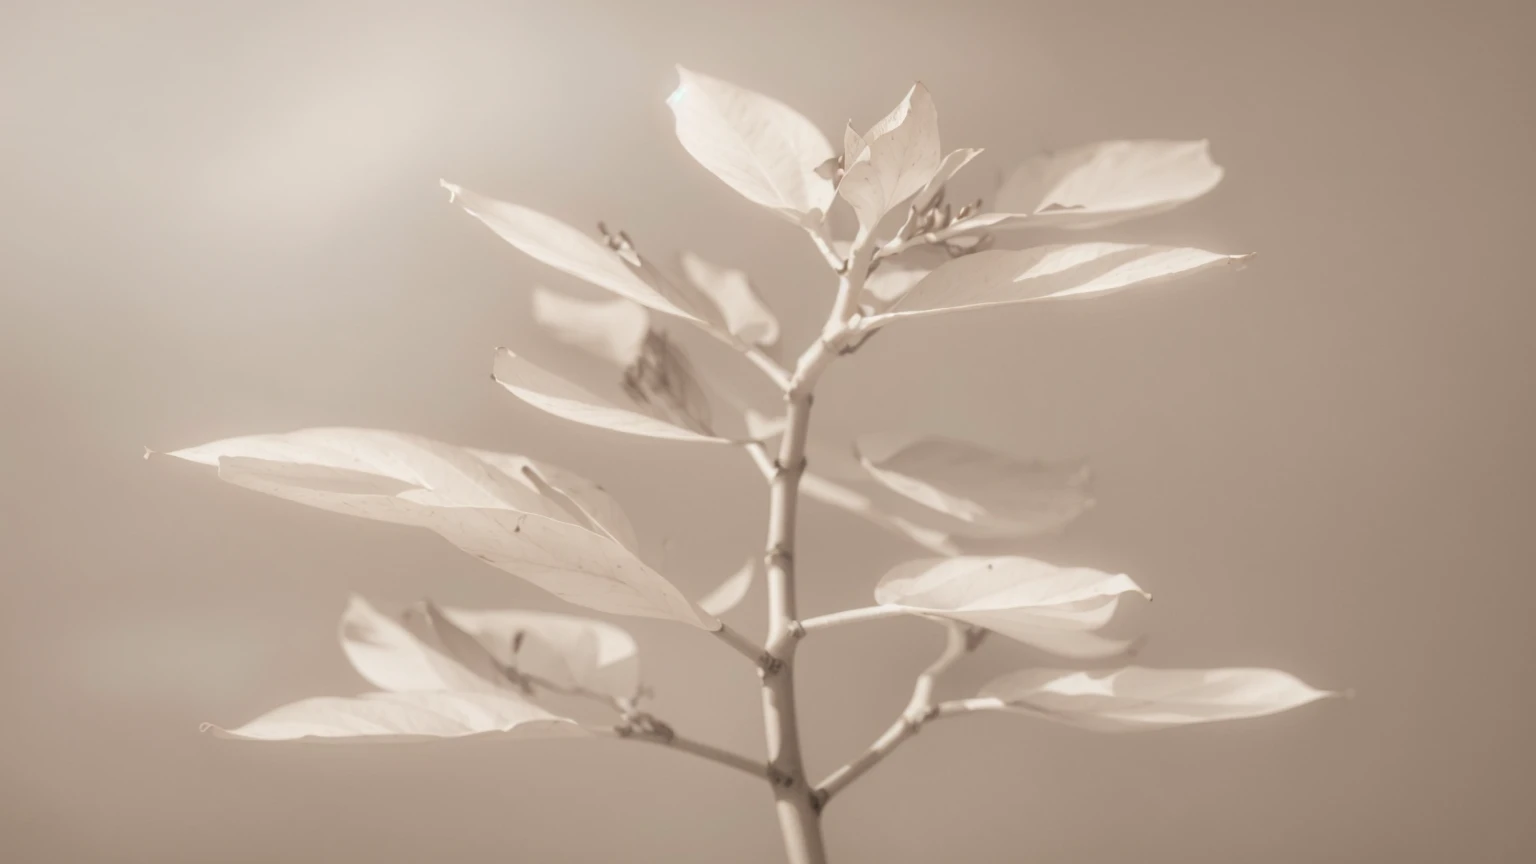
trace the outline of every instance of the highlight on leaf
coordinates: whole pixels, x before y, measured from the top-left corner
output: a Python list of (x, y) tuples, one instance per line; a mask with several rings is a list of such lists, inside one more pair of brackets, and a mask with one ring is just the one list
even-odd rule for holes
[(820, 223), (834, 197), (834, 188), (816, 169), (834, 156), (831, 144), (814, 124), (780, 101), (755, 91), (678, 66), (679, 85), (666, 101), (673, 114), (678, 139), (693, 158), (744, 197), (807, 229)]
[(578, 605), (610, 613), (675, 620), (712, 631), (721, 623), (689, 601), (675, 587), (643, 562), (629, 545), (634, 535), (615, 503), (601, 488), (568, 472), (511, 454), (492, 455), (401, 433), (338, 427), (229, 439), (174, 452), (169, 455), (219, 467), (220, 479), (257, 491), (338, 513), (428, 528), (466, 552)]
[(1110, 623), (1124, 594), (1148, 596), (1129, 576), (1080, 567), (1063, 567), (1020, 556), (959, 556), (943, 559), (919, 559), (896, 566), (883, 577), (875, 589), (876, 603), (918, 615), (942, 618), (980, 627), (1059, 655), (1082, 658), (1111, 656), (1125, 652), (1133, 643), (1104, 636), (1097, 632)]
[(979, 700), (967, 700), (973, 707), (1023, 713), (1097, 731), (1110, 732), (1135, 731), (1271, 715), (1339, 694), (1313, 688), (1287, 672), (1262, 668), (1164, 669), (1129, 666), (1119, 669), (1094, 671), (1030, 669), (1007, 674), (984, 686)]
[(1025, 537), (1060, 531), (1093, 505), (1088, 489), (1091, 474), (1086, 461), (1025, 461), (965, 442), (938, 436), (886, 435), (863, 435), (854, 444), (861, 464), (875, 480), (894, 492), (962, 523), (955, 532), (975, 537)]
[(1193, 248), (1097, 242), (1045, 246), (1019, 250), (986, 250), (958, 257), (938, 267), (911, 287), (886, 312), (865, 318), (862, 326), (868, 330), (896, 319), (1040, 300), (1095, 296), (1136, 287), (1147, 287), (1219, 267), (1238, 267), (1250, 256), (1216, 253)]

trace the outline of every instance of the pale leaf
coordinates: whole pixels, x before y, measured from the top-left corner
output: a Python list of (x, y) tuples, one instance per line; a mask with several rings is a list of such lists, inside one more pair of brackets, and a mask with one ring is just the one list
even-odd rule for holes
[(432, 691), (471, 692), (494, 692), (508, 688), (504, 677), (477, 655), (457, 656), (441, 644), (433, 645), (405, 624), (380, 613), (360, 597), (353, 595), (343, 616), (340, 627), (340, 640), (344, 652), (354, 668), (366, 681), (383, 690), (394, 692)]
[(719, 266), (705, 260), (694, 254), (685, 252), (680, 257), (681, 268), (687, 280), (710, 300), (718, 309), (729, 333), (746, 343), (770, 347), (778, 341), (780, 329), (778, 320), (753, 288), (746, 274), (742, 271)]
[(203, 728), (221, 737), (255, 740), (300, 740), (362, 742), (400, 742), (462, 737), (484, 734), (520, 738), (580, 737), (589, 734), (574, 721), (557, 716), (511, 693), (410, 692), (406, 693), (373, 693), (354, 698), (332, 697), (311, 698), (277, 708), (237, 728), (226, 730), (206, 723)]
[(942, 559), (926, 559), (907, 562), (890, 570), (875, 588), (876, 602), (921, 615), (942, 617), (985, 628), (1054, 653), (1077, 657), (1107, 656), (1123, 652), (1131, 643), (1107, 638), (1093, 632), (1107, 623), (1121, 594), (1146, 594), (1125, 574), (1111, 574), (1088, 568), (1059, 566), (1020, 556), (959, 556)]
[(651, 328), (650, 317), (644, 306), (619, 297), (609, 301), (588, 301), (542, 287), (535, 287), (532, 296), (532, 311), (535, 321), (559, 340), (621, 367), (626, 367), (635, 361)]
[(633, 699), (640, 689), (640, 664), (636, 642), (626, 631), (607, 622), (575, 616), (528, 610), (488, 610), (442, 607), (441, 614), (471, 636), (502, 665), (566, 689), (580, 688), (622, 699)]
[[(532, 482), (541, 494), (564, 507), (568, 502), (576, 508), (583, 520), (591, 523), (602, 533), (611, 537), (633, 552), (639, 555), (639, 541), (631, 522), (617, 500), (602, 486), (565, 468), (513, 454), (466, 448), (475, 457), (510, 475), (519, 475)], [(567, 501), (561, 501), (552, 492), (564, 497)]]
[(901, 517), (887, 513), (876, 507), (870, 497), (842, 482), (808, 471), (801, 476), (800, 490), (806, 497), (848, 511), (892, 532), (899, 534), (931, 552), (944, 555), (958, 554), (959, 550), (949, 535), (941, 531), (921, 526)]
[(493, 375), (496, 381), (523, 401), (549, 413), (578, 423), (637, 435), (675, 440), (732, 443), (728, 439), (705, 434), (657, 417), (620, 407), (544, 370), (506, 348), (497, 350)]
[(681, 144), (698, 162), (746, 198), (796, 223), (809, 227), (819, 223), (834, 195), (834, 187), (815, 170), (834, 155), (832, 146), (812, 122), (776, 99), (678, 66), (679, 86), (666, 100), (675, 118), (676, 134)]
[(698, 601), (699, 607), (712, 615), (719, 616), (724, 614), (739, 605), (746, 597), (757, 575), (759, 566), (756, 558), (749, 560), (735, 573)]
[(1044, 246), (1020, 250), (988, 250), (958, 257), (938, 267), (910, 289), (885, 313), (865, 318), (865, 327), (877, 327), (894, 319), (1039, 300), (1089, 296), (1158, 284), (1218, 267), (1235, 267), (1248, 256), (1222, 254), (1192, 248), (1098, 242)]
[(1265, 668), (1161, 669), (1130, 666), (1118, 669), (1089, 671), (1030, 669), (1004, 675), (985, 686), (980, 694), (994, 703), (976, 705), (1029, 714), (1099, 731), (1114, 732), (1141, 730), (1271, 715), (1338, 694), (1315, 689), (1286, 672)]
[(941, 161), (937, 113), (928, 91), (921, 83), (916, 83), (895, 109), (862, 136), (865, 146), (855, 159), (849, 164), (837, 189), (838, 194), (853, 207), (862, 231), (872, 232), (890, 210), (925, 187), (938, 171)]
[(882, 486), (965, 524), (965, 533), (978, 537), (1023, 537), (1058, 531), (1093, 505), (1087, 489), (1091, 473), (1083, 461), (1024, 461), (949, 437), (863, 436), (854, 444), (862, 465)]
[(1221, 181), (1224, 170), (1212, 161), (1208, 140), (1118, 140), (1095, 143), (1030, 158), (1009, 174), (995, 197), (995, 213), (983, 214), (982, 221), (1000, 227), (1034, 227), (1093, 228), (1165, 211), (1210, 192)]
[(609, 246), (563, 222), (525, 207), (492, 199), (443, 181), (453, 200), (520, 251), (550, 266), (604, 288), (620, 296), (660, 312), (697, 320), (691, 310), (679, 305), (679, 298), (667, 296), (670, 287), (651, 271), (627, 260)]

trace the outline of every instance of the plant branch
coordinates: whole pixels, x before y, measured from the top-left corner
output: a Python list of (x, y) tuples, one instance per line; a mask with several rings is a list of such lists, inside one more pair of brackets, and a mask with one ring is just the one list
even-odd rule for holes
[(905, 231), (898, 233), (895, 238), (880, 246), (873, 254), (873, 261), (897, 255), (917, 246), (940, 243), (953, 238), (984, 229), (987, 225), (979, 224), (979, 220), (969, 219), (956, 221), (942, 229), (920, 233), (909, 237), (904, 237)]
[(900, 616), (907, 613), (901, 607), (878, 605), (846, 610), (800, 620), (801, 634), (805, 635), (815, 631), (849, 623)]
[(721, 627), (712, 633), (739, 653), (746, 657), (756, 665), (761, 667), (770, 661), (766, 651), (763, 647), (721, 622)]
[(767, 767), (764, 763), (718, 747), (677, 735), (662, 723), (659, 729), (642, 730), (620, 724), (610, 728), (589, 728), (590, 732), (597, 735), (651, 743), (694, 755), (738, 770), (760, 779), (767, 776)]
[[(816, 794), (819, 805), (824, 807), (831, 798), (878, 764), (906, 740), (914, 735), (928, 722), (946, 714), (933, 701), (933, 694), (939, 678), (977, 645), (985, 632), (952, 622), (947, 625), (945, 646), (940, 656), (918, 676), (910, 699), (902, 714), (863, 754), (835, 771), (817, 786)], [(953, 708), (950, 713), (959, 713)]]

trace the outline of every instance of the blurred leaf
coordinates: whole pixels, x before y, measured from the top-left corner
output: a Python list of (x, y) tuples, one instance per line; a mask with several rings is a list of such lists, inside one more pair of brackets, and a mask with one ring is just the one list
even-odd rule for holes
[(780, 332), (779, 322), (751, 285), (745, 272), (715, 265), (691, 253), (684, 252), (680, 257), (680, 263), (686, 279), (701, 292), (719, 309), (727, 331), (745, 343), (770, 347), (777, 342)]
[(588, 301), (542, 287), (535, 287), (532, 297), (532, 311), (535, 321), (556, 339), (621, 367), (627, 367), (638, 358), (643, 343), (651, 328), (650, 317), (644, 306), (619, 297), (610, 301)]
[(720, 616), (739, 605), (746, 597), (757, 575), (759, 567), (758, 559), (753, 558), (746, 561), (744, 565), (698, 602), (699, 607), (712, 615)]

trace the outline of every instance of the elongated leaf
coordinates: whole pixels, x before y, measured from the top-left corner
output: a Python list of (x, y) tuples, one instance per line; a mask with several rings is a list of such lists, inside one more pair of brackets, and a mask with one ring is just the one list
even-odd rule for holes
[(712, 301), (719, 311), (729, 333), (746, 343), (770, 347), (779, 339), (780, 327), (778, 320), (753, 288), (747, 276), (743, 271), (722, 267), (711, 263), (694, 254), (684, 252), (680, 258), (681, 267), (687, 280)]
[[(531, 462), (532, 469), (513, 476), (462, 448), (377, 430), (329, 429), (227, 440), (171, 454), (204, 462), (217, 457), (221, 479), (253, 490), (337, 512), (429, 528), (465, 551), (578, 605), (606, 612), (676, 620), (708, 630), (719, 629), (718, 620), (699, 609), (638, 557), (619, 537), (633, 544), (633, 535), (611, 499), (593, 484), (575, 482), (574, 475)], [(287, 457), (287, 462), (232, 454), (258, 452)], [(547, 497), (538, 490), (553, 487), (561, 483), (570, 491)], [(520, 458), (504, 453), (496, 464), (510, 469)], [(592, 514), (601, 514), (614, 529), (601, 531)], [(467, 474), (468, 466), (477, 466), (478, 475)], [(386, 442), (405, 442), (392, 449)], [(354, 467), (331, 467), (338, 462)], [(590, 509), (574, 506), (585, 501)]]
[(500, 664), (565, 689), (581, 689), (622, 699), (633, 699), (640, 689), (640, 666), (637, 643), (625, 630), (606, 622), (574, 616), (527, 610), (486, 610), (443, 607), (440, 614), (470, 635)]
[(353, 596), (342, 618), (340, 632), (342, 648), (354, 668), (367, 681), (382, 690), (393, 692), (440, 691), (455, 692), (495, 692), (511, 689), (509, 683), (483, 656), (458, 656), (441, 643), (433, 644), (404, 624), (380, 613), (359, 596)]
[(683, 299), (673, 295), (672, 287), (652, 270), (644, 268), (636, 255), (631, 261), (598, 240), (559, 220), (525, 207), (489, 198), (443, 180), (441, 185), (450, 192), (451, 198), (510, 244), (539, 261), (606, 289), (620, 296), (660, 312), (696, 320), (696, 316)]
[(1286, 672), (1265, 668), (1161, 669), (1130, 666), (1114, 670), (1086, 671), (1031, 669), (1004, 675), (983, 687), (982, 698), (994, 700), (995, 706), (976, 705), (1030, 714), (1098, 731), (1115, 732), (1143, 730), (1271, 715), (1337, 694), (1315, 689)]
[(807, 472), (801, 476), (800, 491), (808, 498), (845, 510), (904, 537), (932, 552), (943, 555), (959, 554), (959, 550), (949, 535), (941, 531), (918, 525), (904, 518), (887, 513), (875, 506), (871, 498), (847, 484), (813, 472)]
[(497, 382), (525, 402), (547, 412), (571, 421), (630, 434), (676, 440), (733, 443), (727, 439), (701, 433), (657, 417), (620, 407), (544, 370), (506, 348), (497, 351), (493, 376)]
[(835, 194), (832, 184), (816, 174), (816, 168), (834, 156), (831, 145), (813, 123), (784, 104), (763, 94), (678, 66), (679, 85), (666, 102), (674, 114), (677, 139), (698, 162), (746, 198), (808, 228), (820, 222)]
[(875, 327), (897, 318), (943, 313), (1011, 303), (1097, 295), (1134, 287), (1145, 287), (1218, 267), (1238, 265), (1249, 256), (1223, 254), (1190, 248), (1114, 243), (1056, 244), (1021, 250), (987, 250), (959, 257), (935, 269), (909, 290), (886, 313), (866, 318), (865, 327)]
[(999, 227), (1031, 227), (1092, 228), (1166, 211), (1208, 193), (1220, 182), (1224, 170), (1212, 161), (1208, 141), (1120, 140), (1094, 143), (1054, 153), (1041, 154), (1019, 165), (1005, 180), (996, 197), (993, 213), (983, 215), (982, 223)]
[(749, 560), (735, 573), (724, 581), (698, 602), (699, 607), (716, 616), (722, 615), (739, 605), (746, 597), (758, 573), (759, 567), (758, 560), (754, 558)]
[(230, 731), (205, 723), (204, 729), (222, 737), (256, 740), (290, 741), (405, 742), (488, 734), (520, 738), (578, 737), (589, 734), (571, 719), (559, 717), (511, 693), (412, 692), (408, 693), (373, 693), (354, 698), (324, 697), (302, 700), (274, 710)]
[(650, 317), (644, 306), (622, 298), (606, 301), (588, 301), (542, 287), (535, 287), (532, 297), (532, 309), (534, 320), (559, 340), (624, 368), (636, 361), (651, 327)]
[(1093, 505), (1087, 490), (1091, 472), (1083, 461), (1024, 461), (961, 441), (940, 437), (883, 436), (862, 436), (855, 444), (862, 465), (878, 482), (897, 493), (964, 523), (972, 537), (1023, 537), (1058, 531)]
[(982, 627), (1054, 653), (1077, 657), (1109, 656), (1124, 651), (1131, 643), (1109, 639), (1093, 632), (1109, 622), (1121, 594), (1144, 593), (1127, 575), (1106, 573), (1088, 568), (1068, 568), (1018, 556), (961, 556), (944, 559), (926, 559), (907, 562), (890, 570), (875, 588), (876, 602), (918, 614), (942, 617)]
[(872, 231), (891, 209), (924, 188), (939, 170), (941, 160), (937, 114), (929, 93), (921, 83), (916, 83), (895, 109), (862, 136), (865, 146), (847, 167), (836, 192), (854, 208), (862, 230)]

